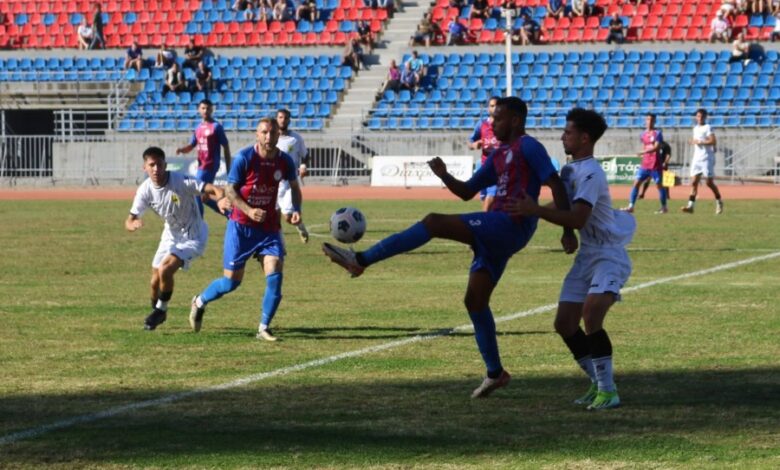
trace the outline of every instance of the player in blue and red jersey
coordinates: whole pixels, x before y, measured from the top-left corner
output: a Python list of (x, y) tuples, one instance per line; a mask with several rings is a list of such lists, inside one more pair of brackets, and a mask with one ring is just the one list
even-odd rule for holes
[(288, 181), (292, 192), (293, 210), (291, 217), (293, 224), (300, 220), (301, 214), (302, 193), (297, 178), (297, 169), (291, 157), (276, 147), (279, 136), (279, 127), (274, 119), (264, 118), (259, 121), (257, 129), (257, 144), (238, 151), (229, 174), (226, 193), (232, 204), (233, 210), (227, 225), (224, 243), (223, 264), (224, 276), (215, 280), (200, 294), (193, 298), (190, 319), (193, 330), (200, 331), (206, 304), (236, 289), (242, 281), (247, 260), (255, 256), (261, 262), (266, 276), (266, 288), (262, 303), (262, 313), (256, 338), (275, 342), (269, 326), (282, 298), (283, 260), (285, 251), (280, 229), (280, 214), (277, 208), (278, 186), (283, 179)]
[(629, 205), (622, 210), (628, 212), (633, 212), (640, 188), (643, 182), (651, 178), (655, 182), (658, 189), (661, 206), (656, 214), (664, 214), (668, 212), (667, 203), (667, 193), (662, 184), (663, 171), (667, 169), (669, 156), (664, 157), (661, 147), (663, 140), (663, 135), (661, 130), (655, 128), (656, 115), (650, 113), (646, 115), (645, 129), (640, 135), (640, 140), (644, 149), (636, 154), (642, 158), (640, 167), (637, 171), (636, 177), (630, 195)]
[[(481, 149), (482, 153), (481, 155), (480, 166), (484, 165), (488, 157), (500, 144), (493, 132), (492, 123), (496, 105), (499, 97), (493, 95), (488, 102), (488, 117), (479, 121), (472, 135), (469, 140), (469, 148), (473, 150)], [(484, 211), (488, 211), (492, 203), (496, 193), (496, 186), (491, 186), (480, 191), (480, 197), (482, 201)]]
[[(198, 170), (196, 176), (197, 180), (206, 183), (213, 183), (220, 166), (220, 146), (224, 151), (224, 155), (227, 172), (230, 171), (231, 156), (228, 139), (221, 124), (213, 119), (213, 103), (207, 99), (202, 99), (198, 106), (198, 111), (201, 116), (202, 121), (194, 131), (189, 144), (176, 150), (176, 155), (185, 154), (197, 148)], [(203, 201), (211, 208), (219, 213), (219, 208), (210, 200)]]
[[(431, 168), (452, 193), (466, 201), (470, 200), (482, 189), (493, 185), (497, 186), (495, 201), (489, 211), (454, 215), (428, 214), (418, 223), (377, 243), (367, 250), (358, 253), (327, 243), (323, 243), (323, 251), (334, 262), (342, 266), (355, 277), (363, 273), (366, 267), (385, 259), (418, 248), (434, 238), (453, 240), (469, 245), (474, 252), (465, 299), (465, 305), (474, 326), (476, 342), (487, 368), (487, 376), (479, 387), (473, 391), (472, 398), (486, 397), (496, 389), (507, 385), (511, 377), (502, 367), (498, 349), (495, 324), (489, 304), (491, 295), (512, 255), (523, 248), (535, 233), (538, 217), (511, 216), (505, 211), (509, 201), (522, 195), (537, 201), (542, 184), (550, 186), (556, 206), (564, 210), (570, 209), (566, 191), (544, 147), (535, 139), (525, 134), (526, 104), (516, 96), (498, 99), (493, 121), (493, 132), (503, 144), (489, 156), (485, 164), (467, 181), (460, 181), (447, 172), (445, 163), (438, 157), (428, 162)], [(572, 229), (565, 229), (562, 242), (567, 253), (576, 249), (576, 237)]]

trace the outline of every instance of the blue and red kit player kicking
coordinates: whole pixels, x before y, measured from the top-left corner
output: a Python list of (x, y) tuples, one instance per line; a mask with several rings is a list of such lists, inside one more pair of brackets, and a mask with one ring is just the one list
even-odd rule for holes
[[(488, 157), (500, 144), (493, 132), (492, 123), (496, 105), (500, 97), (492, 96), (488, 102), (488, 117), (479, 122), (469, 140), (469, 148), (473, 150), (481, 149), (482, 153), (481, 156), (480, 167), (484, 165)], [(492, 204), (496, 194), (496, 185), (480, 190), (480, 197), (482, 201), (484, 211), (488, 211)]]
[(262, 264), (266, 278), (266, 287), (262, 303), (262, 310), (257, 338), (269, 341), (276, 341), (269, 328), (270, 324), (282, 299), (283, 261), (285, 251), (280, 229), (280, 214), (277, 208), (278, 187), (282, 180), (289, 181), (293, 204), (292, 222), (296, 223), (301, 217), (302, 194), (297, 177), (297, 168), (290, 157), (276, 147), (279, 136), (279, 128), (276, 120), (264, 118), (259, 121), (257, 129), (257, 144), (238, 151), (229, 174), (226, 193), (232, 204), (233, 210), (227, 224), (224, 242), (223, 262), (224, 276), (213, 281), (201, 294), (193, 298), (189, 322), (195, 332), (200, 330), (207, 304), (238, 288), (242, 281), (247, 260), (256, 257)]
[[(209, 99), (200, 100), (198, 108), (202, 121), (194, 131), (189, 144), (176, 150), (176, 155), (185, 154), (197, 148), (198, 169), (196, 179), (204, 183), (213, 183), (220, 166), (220, 146), (224, 151), (225, 164), (228, 172), (230, 171), (231, 157), (229, 143), (222, 125), (213, 118), (214, 105)], [(203, 201), (211, 208), (219, 213), (219, 209), (211, 199)]]
[[(434, 238), (453, 240), (469, 245), (474, 252), (465, 299), (465, 306), (474, 326), (476, 342), (487, 369), (487, 377), (472, 393), (472, 398), (486, 397), (495, 390), (508, 384), (511, 375), (502, 368), (497, 342), (495, 322), (489, 305), (490, 297), (502, 274), (509, 259), (526, 245), (536, 230), (538, 217), (511, 216), (505, 211), (509, 201), (521, 197), (529, 197), (537, 201), (542, 184), (550, 186), (556, 206), (564, 210), (569, 209), (566, 190), (553, 166), (546, 150), (537, 140), (525, 134), (526, 104), (516, 96), (498, 99), (493, 122), (493, 133), (503, 144), (489, 156), (485, 164), (467, 181), (460, 181), (447, 172), (445, 163), (438, 157), (428, 162), (431, 168), (452, 193), (466, 201), (472, 199), (479, 190), (493, 185), (497, 186), (496, 198), (490, 211), (454, 215), (428, 214), (418, 223), (377, 243), (367, 250), (358, 253), (327, 243), (323, 243), (323, 251), (334, 262), (343, 267), (355, 277), (363, 273), (366, 267), (393, 256), (416, 249)], [(567, 252), (574, 249), (576, 237), (571, 229), (565, 229), (563, 243)]]

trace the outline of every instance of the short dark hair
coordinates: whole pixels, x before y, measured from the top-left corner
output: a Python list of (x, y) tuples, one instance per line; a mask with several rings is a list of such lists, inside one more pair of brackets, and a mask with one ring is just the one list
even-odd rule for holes
[(499, 102), (497, 101), (501, 99), (502, 98), (496, 95), (494, 95), (489, 98), (488, 103), (492, 101), (494, 101)]
[(602, 115), (593, 110), (580, 108), (573, 108), (566, 114), (566, 121), (572, 122), (577, 129), (588, 134), (594, 144), (600, 139), (608, 127), (607, 123)]
[(214, 105), (213, 104), (211, 101), (211, 100), (204, 98), (199, 102), (199, 106), (204, 104), (210, 107)]
[(277, 111), (277, 115), (280, 113), (282, 113), (289, 117), (291, 116), (291, 112), (288, 109), (284, 108), (279, 108)]
[(650, 117), (655, 120), (657, 119), (657, 117), (655, 113), (648, 112), (646, 115), (646, 116)]
[(522, 99), (512, 96), (507, 97), (503, 97), (498, 99), (496, 106), (502, 106), (507, 108), (511, 113), (521, 117), (524, 122), (528, 111), (526, 103)]
[(698, 108), (700, 109), (697, 109), (695, 114), (701, 113), (703, 117), (707, 118), (708, 114), (707, 110), (703, 108)]
[(279, 127), (278, 123), (277, 123), (276, 119), (275, 119), (271, 117), (264, 117), (260, 119), (259, 118), (258, 125), (257, 124), (258, 128), (260, 124), (265, 123), (266, 123), (272, 127), (278, 129)]
[(165, 153), (160, 147), (152, 146), (143, 151), (143, 160), (145, 161), (149, 158), (157, 158), (165, 160)]

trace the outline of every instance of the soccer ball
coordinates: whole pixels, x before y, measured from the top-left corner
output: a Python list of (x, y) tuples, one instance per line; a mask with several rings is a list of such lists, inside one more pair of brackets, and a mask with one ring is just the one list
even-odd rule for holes
[(358, 209), (351, 207), (347, 207), (339, 209), (333, 213), (330, 219), (330, 230), (333, 237), (340, 242), (345, 243), (353, 243), (361, 239), (365, 232), (366, 228), (366, 218)]

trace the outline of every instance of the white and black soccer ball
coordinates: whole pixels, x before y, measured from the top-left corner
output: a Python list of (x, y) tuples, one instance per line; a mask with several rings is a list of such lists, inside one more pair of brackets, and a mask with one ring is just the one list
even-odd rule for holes
[(356, 242), (362, 238), (366, 229), (366, 219), (362, 212), (356, 208), (352, 207), (345, 207), (337, 210), (333, 213), (330, 219), (330, 231), (333, 237), (338, 241), (344, 243), (352, 243)]

